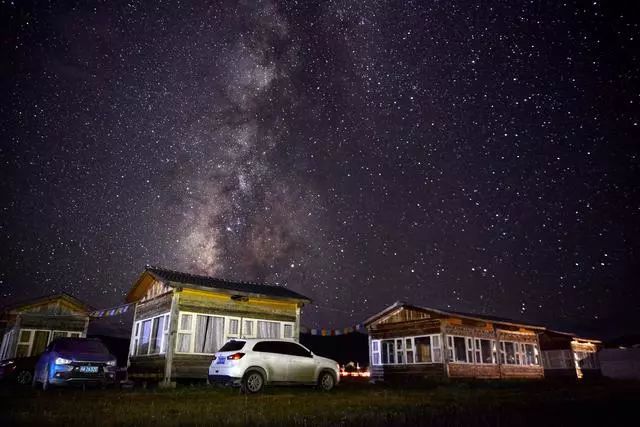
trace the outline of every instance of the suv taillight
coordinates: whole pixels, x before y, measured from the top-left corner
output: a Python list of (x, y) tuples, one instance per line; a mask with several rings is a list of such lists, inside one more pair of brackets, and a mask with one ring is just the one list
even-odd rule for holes
[(238, 360), (242, 358), (245, 354), (240, 352), (228, 356), (227, 359), (230, 360)]

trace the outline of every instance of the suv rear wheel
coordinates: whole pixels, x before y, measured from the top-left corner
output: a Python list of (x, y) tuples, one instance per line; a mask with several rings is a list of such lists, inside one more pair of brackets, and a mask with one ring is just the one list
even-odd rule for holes
[(325, 371), (320, 374), (318, 381), (318, 385), (321, 390), (325, 391), (329, 391), (333, 389), (335, 385), (335, 380), (333, 376), (330, 372)]
[(260, 392), (264, 386), (264, 376), (258, 371), (254, 370), (245, 374), (245, 375), (242, 381), (242, 387), (243, 391), (251, 394)]

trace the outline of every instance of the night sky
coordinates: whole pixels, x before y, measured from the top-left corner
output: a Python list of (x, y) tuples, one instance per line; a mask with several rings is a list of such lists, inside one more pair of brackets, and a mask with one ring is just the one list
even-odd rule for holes
[(401, 299), (420, 305), (496, 315), (546, 324), (557, 328), (614, 336), (637, 328), (640, 315), (640, 145), (640, 30), (638, 13), (629, 6), (601, 2), (381, 1), (282, 2), (116, 1), (13, 1), (0, 1), (1, 66), (0, 107), (1, 148), (0, 293), (5, 302), (61, 291), (71, 293), (99, 308), (117, 306), (147, 264), (234, 280), (281, 283), (315, 300), (304, 309), (303, 323), (310, 327), (347, 327)]

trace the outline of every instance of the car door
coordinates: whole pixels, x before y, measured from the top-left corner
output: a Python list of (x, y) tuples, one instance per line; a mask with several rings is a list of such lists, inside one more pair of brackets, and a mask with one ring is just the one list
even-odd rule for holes
[(286, 382), (307, 383), (312, 383), (315, 379), (315, 362), (310, 351), (298, 344), (293, 342), (282, 342), (283, 346), (287, 353), (288, 358), (287, 375)]
[(262, 341), (255, 344), (253, 351), (259, 354), (258, 360), (260, 365), (268, 372), (270, 382), (281, 382), (286, 381), (287, 369), (287, 357), (279, 341)]

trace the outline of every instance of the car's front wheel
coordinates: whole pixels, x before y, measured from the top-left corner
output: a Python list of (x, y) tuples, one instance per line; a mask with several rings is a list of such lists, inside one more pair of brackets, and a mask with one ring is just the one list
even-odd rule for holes
[(242, 391), (250, 393), (258, 393), (263, 389), (264, 385), (264, 377), (260, 372), (256, 371), (251, 371), (244, 375), (242, 382)]
[(320, 374), (320, 375), (318, 379), (318, 385), (321, 390), (325, 391), (329, 391), (333, 389), (335, 385), (335, 381), (334, 376), (329, 372), (325, 371)]

